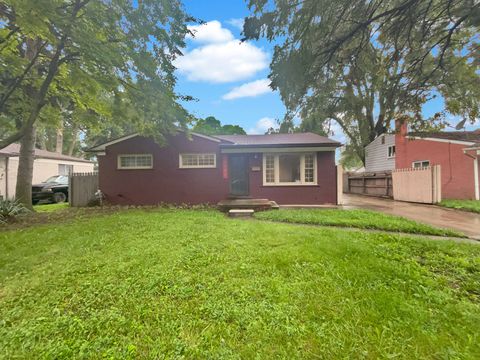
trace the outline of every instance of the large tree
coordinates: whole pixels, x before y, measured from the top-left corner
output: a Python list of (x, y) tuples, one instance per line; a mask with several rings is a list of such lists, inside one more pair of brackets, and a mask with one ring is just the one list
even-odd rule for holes
[[(275, 46), (270, 75), (272, 87), (279, 90), (288, 111), (285, 122), (290, 124), (293, 117), (299, 115), (302, 120), (302, 128), (306, 129), (331, 126), (332, 122), (338, 123), (348, 138), (351, 146), (360, 158), (364, 161), (364, 146), (381, 134), (393, 129), (394, 119), (407, 119), (415, 129), (425, 129), (446, 124), (448, 113), (461, 116), (467, 121), (474, 122), (478, 116), (480, 96), (478, 27), (480, 18), (480, 5), (474, 0), (288, 0), (265, 1), (261, 0), (249, 0), (253, 15), (245, 21), (244, 34), (247, 39), (257, 39), (263, 36), (280, 44)], [(422, 106), (434, 96), (444, 96), (446, 107), (429, 119), (422, 118)]]
[(207, 135), (245, 135), (246, 133), (242, 127), (238, 125), (222, 125), (220, 121), (212, 116), (210, 116), (204, 119), (200, 119), (196, 120), (192, 130), (199, 133)]
[(74, 112), (93, 115), (77, 117), (72, 125), (100, 128), (105, 127), (110, 122), (126, 122), (143, 134), (150, 135), (161, 141), (163, 134), (173, 131), (179, 126), (185, 128), (190, 118), (185, 110), (177, 103), (178, 97), (174, 92), (175, 81), (173, 60), (181, 54), (180, 49), (185, 46), (184, 38), (188, 31), (186, 24), (190, 19), (185, 13), (179, 0), (144, 0), (140, 1), (110, 0), (38, 0), (34, 1), (6, 0), (0, 2), (0, 126), (5, 130), (0, 133), (0, 148), (17, 141), (21, 140), (21, 152), (16, 197), (27, 205), (31, 203), (31, 184), (36, 125), (46, 108), (57, 109), (60, 120)]

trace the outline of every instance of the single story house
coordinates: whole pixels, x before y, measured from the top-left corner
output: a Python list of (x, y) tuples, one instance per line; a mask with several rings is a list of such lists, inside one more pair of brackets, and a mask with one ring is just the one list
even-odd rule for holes
[(451, 131), (422, 133), (408, 132), (407, 122), (398, 126), (396, 134), (383, 134), (366, 147), (366, 172), (373, 172), (390, 171), (394, 169), (418, 168), (436, 165), (441, 165), (442, 191), (442, 197), (446, 199), (475, 199), (480, 200), (480, 193), (478, 157), (475, 145), (480, 142), (480, 129), (473, 131)]
[(98, 145), (88, 150), (97, 154), (99, 170), (99, 187), (109, 202), (115, 204), (134, 204), (185, 203), (190, 204), (215, 203), (228, 198), (237, 198), (268, 199), (281, 204), (337, 204), (337, 175), (335, 161), (335, 151), (341, 144), (326, 137), (309, 133), (259, 135), (239, 135), (209, 136), (193, 133), (187, 134), (180, 131), (178, 133), (167, 137), (167, 145), (161, 147), (152, 139), (133, 134)]
[[(92, 172), (94, 169), (94, 162), (80, 158), (74, 157), (39, 149), (35, 149), (33, 171), (33, 184), (42, 182), (52, 176), (59, 175), (67, 175), (71, 172)], [(15, 197), (15, 192), (19, 159), (20, 148), (20, 144), (12, 144), (0, 150), (0, 198), (6, 198), (11, 199)]]

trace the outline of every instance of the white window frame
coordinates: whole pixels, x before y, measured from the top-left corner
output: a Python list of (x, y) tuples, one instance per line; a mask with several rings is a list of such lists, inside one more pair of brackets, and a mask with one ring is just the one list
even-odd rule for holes
[[(390, 145), (388, 146), (387, 147), (387, 158), (395, 158), (396, 152), (396, 148), (395, 145)], [(390, 156), (390, 150), (391, 148), (395, 149), (395, 152), (394, 150), (393, 155)]]
[[(179, 156), (179, 168), (182, 169), (189, 169), (208, 168), (217, 168), (216, 153), (180, 153)], [(193, 156), (191, 155), (198, 156), (213, 155), (214, 163), (213, 165), (183, 165), (182, 157), (186, 155), (191, 156)]]
[[(263, 164), (262, 168), (263, 176), (263, 186), (314, 186), (318, 185), (317, 180), (317, 153), (298, 153), (284, 152), (282, 153), (263, 153)], [(300, 155), (300, 174), (301, 182), (280, 182), (279, 156), (284, 155), (293, 155), (291, 154)], [(314, 182), (305, 182), (305, 155), (313, 155)], [(274, 156), (274, 176), (275, 182), (266, 182), (266, 160), (267, 156)]]
[[(428, 160), (421, 160), (417, 161), (413, 161), (412, 164), (412, 168), (415, 169), (421, 169), (426, 168), (430, 166), (430, 161)], [(428, 162), (428, 165), (426, 166), (421, 165), (425, 162)], [(415, 167), (416, 164), (420, 164), (420, 167)]]
[[(152, 169), (153, 167), (153, 155), (151, 154), (147, 154), (143, 153), (145, 154), (119, 154), (117, 157), (117, 169), (120, 170), (133, 170)], [(131, 167), (127, 166), (127, 167), (121, 165), (121, 158), (124, 157), (140, 157), (140, 156), (144, 157), (146, 156), (150, 157), (151, 161), (151, 165), (149, 166), (135, 166)]]

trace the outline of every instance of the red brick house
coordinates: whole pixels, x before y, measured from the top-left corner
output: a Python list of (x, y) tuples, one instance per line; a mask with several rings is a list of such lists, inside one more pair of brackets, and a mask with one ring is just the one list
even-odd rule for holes
[(442, 197), (446, 199), (473, 199), (480, 200), (479, 165), (480, 143), (480, 130), (469, 131), (436, 132), (424, 134), (408, 132), (406, 123), (400, 126), (395, 136), (395, 146), (394, 153), (396, 169), (415, 168), (436, 165), (441, 165)]
[(208, 136), (192, 133), (188, 136), (182, 131), (169, 137), (166, 146), (161, 147), (151, 139), (133, 134), (92, 147), (89, 151), (96, 153), (98, 158), (100, 188), (110, 203), (117, 204), (133, 204), (186, 203), (190, 204), (213, 203), (232, 197), (261, 198), (275, 201), (279, 204), (337, 204), (337, 175), (335, 163), (335, 151), (341, 144), (328, 138), (311, 133), (259, 135)]

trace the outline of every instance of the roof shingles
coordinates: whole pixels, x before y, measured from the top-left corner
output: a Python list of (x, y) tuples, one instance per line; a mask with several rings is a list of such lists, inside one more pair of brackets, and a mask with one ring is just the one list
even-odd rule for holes
[[(86, 162), (91, 163), (92, 161), (84, 159), (57, 153), (39, 149), (35, 149), (34, 157), (39, 158), (43, 158), (57, 160), (71, 161), (82, 162)], [(12, 157), (19, 156), (20, 152), (20, 144), (11, 144), (6, 147), (0, 150), (0, 156)]]

